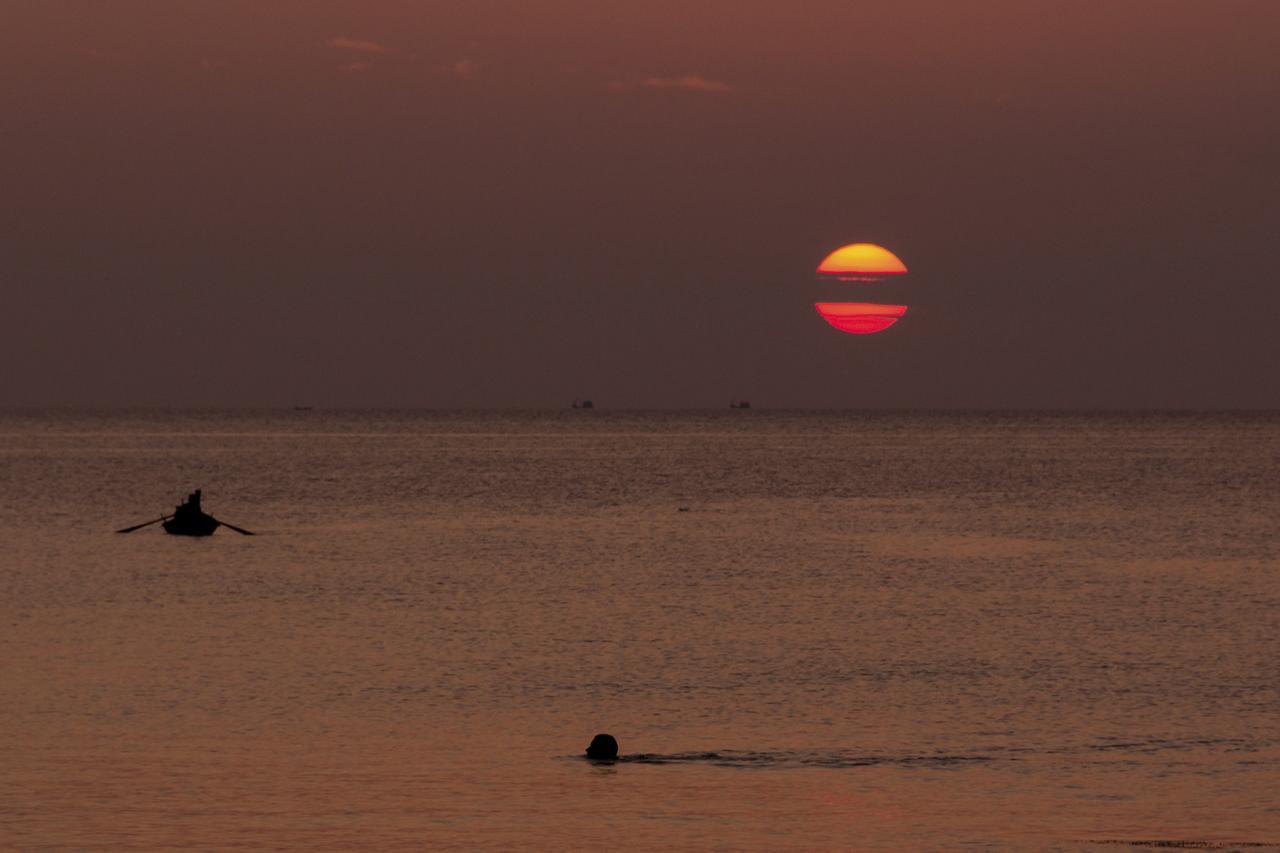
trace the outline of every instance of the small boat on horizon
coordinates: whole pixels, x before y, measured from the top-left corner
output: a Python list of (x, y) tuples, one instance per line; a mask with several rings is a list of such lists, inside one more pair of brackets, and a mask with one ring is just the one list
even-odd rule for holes
[(594, 405), (592, 399), (587, 399), (583, 400), (575, 399), (572, 404), (571, 408), (576, 409), (593, 409)]
[(201, 489), (196, 489), (185, 502), (177, 506), (172, 514), (116, 531), (118, 533), (129, 533), (141, 528), (159, 522), (167, 534), (175, 535), (201, 537), (212, 535), (218, 527), (224, 526), (244, 535), (257, 535), (252, 532), (228, 523), (220, 521), (204, 512), (201, 507)]
[(745, 399), (735, 401), (731, 400), (729, 407), (732, 409), (751, 409), (751, 403)]
[(166, 533), (173, 535), (196, 536), (208, 536), (213, 534), (221, 524), (211, 516), (202, 512), (197, 515), (181, 517), (175, 516), (162, 522), (162, 527)]

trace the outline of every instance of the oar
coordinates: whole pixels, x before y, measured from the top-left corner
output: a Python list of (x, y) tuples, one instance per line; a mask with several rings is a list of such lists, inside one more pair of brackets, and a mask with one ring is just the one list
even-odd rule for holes
[(122, 529), (115, 532), (122, 534), (128, 533), (161, 521), (167, 520), (173, 516), (162, 516), (162, 517), (140, 524)]
[(217, 522), (222, 526), (227, 527), (243, 535), (256, 535), (255, 533), (228, 523), (221, 521)]

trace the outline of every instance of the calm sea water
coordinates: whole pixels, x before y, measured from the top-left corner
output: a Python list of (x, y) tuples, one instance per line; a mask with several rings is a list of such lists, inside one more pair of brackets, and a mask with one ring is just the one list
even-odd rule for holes
[[(1107, 842), (1280, 843), (1280, 415), (1081, 415), (717, 413), (611, 413), (227, 412), (0, 414), (0, 846), (36, 849), (435, 848), (1118, 849)], [(211, 514), (261, 535), (181, 539), (153, 527), (118, 536), (112, 530), (161, 515), (197, 486)], [(577, 757), (595, 732), (613, 732), (630, 761), (596, 766)]]

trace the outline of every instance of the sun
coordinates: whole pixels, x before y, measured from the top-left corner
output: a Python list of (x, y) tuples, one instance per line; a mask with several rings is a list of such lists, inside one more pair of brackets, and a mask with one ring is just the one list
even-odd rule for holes
[(820, 302), (814, 304), (818, 312), (828, 324), (841, 331), (852, 334), (869, 334), (885, 330), (896, 323), (907, 312), (907, 306), (864, 303), (841, 303)]
[(908, 269), (894, 253), (878, 245), (869, 243), (854, 243), (838, 249), (828, 255), (817, 268), (818, 278), (857, 282), (877, 281), (906, 274)]
[[(908, 271), (906, 265), (890, 250), (872, 243), (852, 243), (830, 253), (816, 269), (817, 280), (861, 284), (868, 284), (892, 279), (905, 275)], [(881, 332), (896, 324), (907, 312), (909, 306), (863, 302), (816, 302), (815, 309), (830, 326), (842, 332), (861, 335)]]

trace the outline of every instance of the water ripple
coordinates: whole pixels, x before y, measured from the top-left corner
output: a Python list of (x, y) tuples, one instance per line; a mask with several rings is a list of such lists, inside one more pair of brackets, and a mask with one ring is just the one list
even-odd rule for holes
[(944, 768), (999, 760), (988, 756), (935, 754), (895, 756), (865, 755), (836, 751), (777, 751), (769, 752), (753, 751), (722, 750), (702, 752), (687, 752), (667, 754), (639, 753), (619, 756), (617, 763), (660, 765), (681, 764), (704, 764), (723, 767), (769, 769), (787, 769), (805, 767), (840, 769), (875, 766), (888, 766)]

